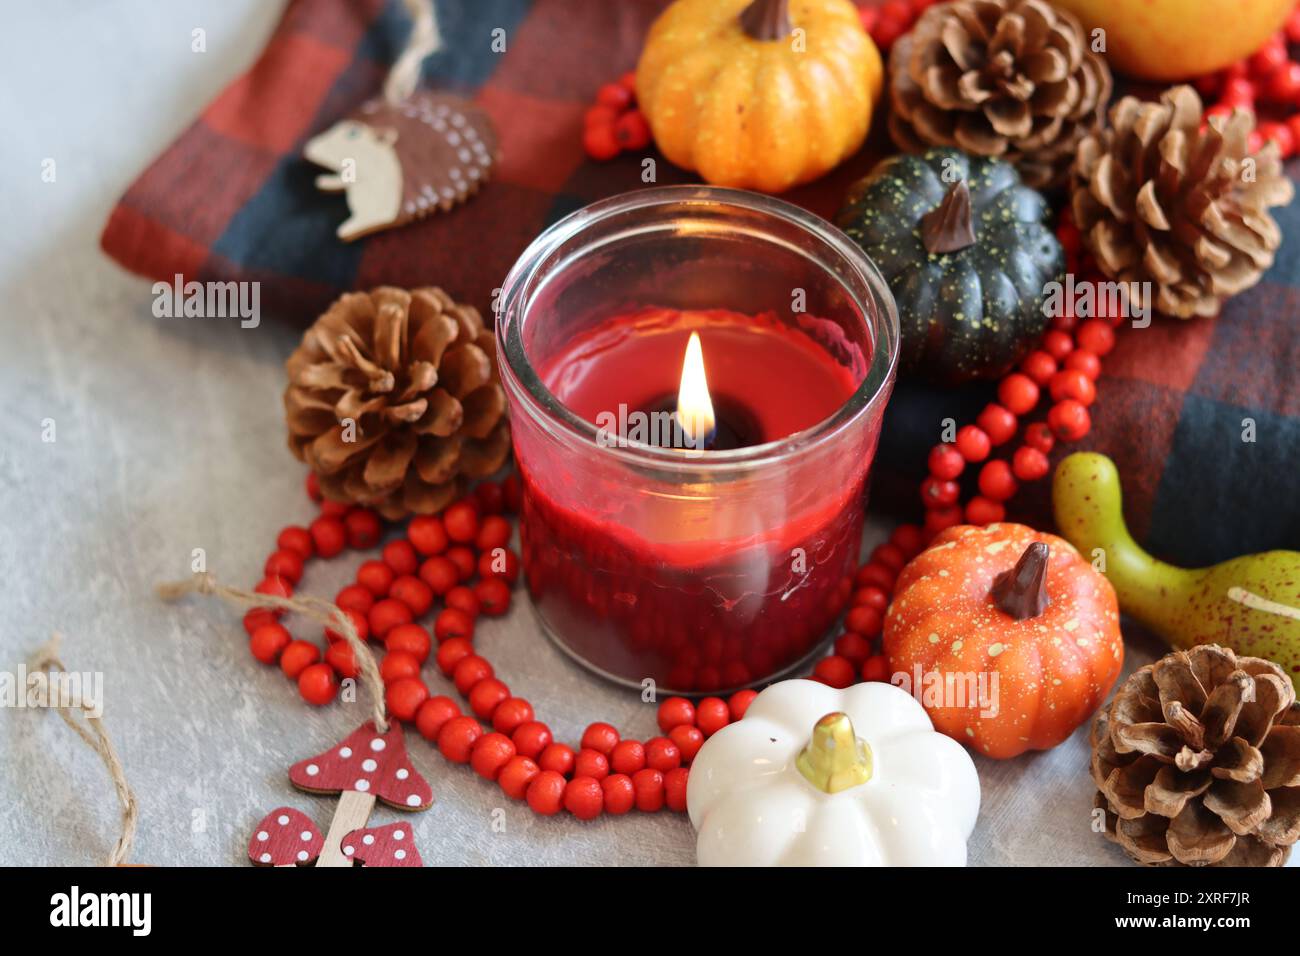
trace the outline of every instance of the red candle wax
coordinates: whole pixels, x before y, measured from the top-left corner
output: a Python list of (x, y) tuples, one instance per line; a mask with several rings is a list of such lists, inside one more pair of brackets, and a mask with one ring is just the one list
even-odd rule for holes
[[(782, 501), (770, 495), (746, 508), (724, 507), (703, 474), (675, 494), (673, 488), (590, 488), (572, 500), (563, 459), (549, 460), (536, 475), (520, 454), (525, 496), (521, 527), (525, 571), (537, 609), (562, 644), (586, 662), (615, 677), (636, 683), (650, 677), (664, 690), (707, 692), (744, 686), (784, 671), (812, 652), (846, 601), (862, 525), (866, 460), (853, 470), (854, 479), (815, 489), (782, 489)], [(807, 334), (768, 315), (746, 316), (721, 310), (683, 312), (651, 308), (614, 318), (564, 344), (538, 371), (549, 390), (572, 411), (595, 424), (620, 409), (645, 411), (676, 395), (686, 343), (692, 330), (700, 333), (709, 387), (722, 429), (730, 416), (746, 419), (737, 428), (751, 445), (776, 441), (818, 424), (841, 408), (859, 386), (871, 356), (841, 341), (843, 363)]]

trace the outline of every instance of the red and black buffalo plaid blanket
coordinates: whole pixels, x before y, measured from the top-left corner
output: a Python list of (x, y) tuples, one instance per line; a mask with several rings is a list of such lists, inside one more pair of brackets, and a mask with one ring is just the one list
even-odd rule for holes
[[(492, 116), (500, 135), (502, 158), (487, 188), (461, 208), (350, 244), (337, 241), (333, 230), (347, 216), (343, 197), (322, 195), (313, 184), (320, 170), (300, 157), (303, 141), (378, 93), (389, 66), (406, 41), (409, 25), (399, 0), (290, 0), (282, 21), (254, 67), (231, 84), (128, 189), (105, 226), (102, 247), (124, 267), (154, 279), (259, 280), (266, 309), (306, 323), (341, 291), (383, 284), (436, 284), (485, 310), (519, 252), (546, 225), (594, 200), (642, 185), (640, 157), (629, 154), (608, 163), (588, 162), (581, 148), (582, 115), (599, 85), (633, 67), (646, 29), (667, 0), (438, 0), (442, 48), (424, 64), (424, 85), (470, 95)], [(1300, 547), (1300, 211), (1296, 205), (1277, 211), (1286, 239), (1273, 269), (1258, 286), (1234, 299), (1216, 321), (1156, 320), (1148, 329), (1124, 331), (1106, 364), (1090, 435), (1078, 444), (1115, 457), (1125, 478), (1126, 510), (1135, 535), (1159, 555), (1183, 564), (1210, 563), (1236, 554), (1279, 547)], [(877, 464), (874, 508), (919, 517), (917, 489), (942, 418), (970, 421), (991, 395), (985, 388), (941, 391), (903, 382), (891, 404)], [(878, 133), (860, 155), (822, 180), (786, 197), (830, 218), (847, 190), (890, 146)], [(1020, 494), (1011, 517), (1048, 523), (1046, 481)], [(694, 177), (660, 160), (658, 183), (692, 182)]]

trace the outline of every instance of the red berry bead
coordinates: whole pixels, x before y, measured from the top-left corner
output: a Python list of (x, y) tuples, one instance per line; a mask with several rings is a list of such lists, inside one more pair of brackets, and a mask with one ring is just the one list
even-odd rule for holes
[(1043, 350), (1051, 354), (1060, 364), (1075, 349), (1075, 341), (1069, 333), (1057, 329), (1053, 329), (1045, 333), (1041, 346)]
[(704, 733), (697, 727), (682, 725), (672, 729), (667, 736), (677, 746), (681, 754), (681, 758), (684, 763), (690, 763), (703, 745), (705, 741)]
[(348, 678), (355, 679), (358, 675), (359, 671), (351, 644), (345, 641), (339, 640), (329, 644), (324, 653), (324, 659), (341, 678)]
[(530, 782), (526, 791), (526, 801), (532, 810), (541, 815), (550, 816), (559, 812), (563, 805), (566, 782), (563, 776), (555, 772), (542, 769)]
[(480, 513), (487, 516), (500, 515), (504, 508), (504, 494), (500, 485), (491, 481), (483, 481), (476, 486), (473, 493), (474, 499), (478, 506)]
[[(354, 608), (339, 608), (352, 625), (358, 639), (364, 642), (369, 638), (369, 626), (367, 616)], [(345, 642), (342, 632), (333, 627), (324, 628), (324, 635), (328, 642)]]
[(537, 759), (539, 765), (542, 769), (559, 773), (567, 776), (572, 772), (576, 761), (576, 755), (572, 748), (564, 744), (558, 743), (551, 743), (543, 749)]
[(1015, 493), (1018, 487), (1011, 468), (1004, 459), (987, 462), (981, 470), (978, 480), (979, 489), (982, 495), (994, 501), (1004, 501), (1010, 499)]
[(310, 559), (314, 553), (314, 545), (312, 535), (306, 528), (299, 526), (286, 526), (279, 534), (277, 538), (277, 549), (291, 551), (297, 554), (304, 560)]
[(682, 697), (669, 697), (659, 704), (657, 715), (657, 721), (661, 731), (666, 733), (674, 727), (681, 725), (694, 725), (696, 718), (695, 706), (687, 699)]
[(407, 529), (407, 537), (414, 548), (422, 555), (429, 556), (443, 553), (449, 545), (448, 536), (442, 522), (436, 515), (419, 515), (411, 519)]
[(730, 713), (727, 703), (718, 697), (708, 697), (699, 701), (696, 706), (696, 725), (707, 738), (723, 728), (730, 723)]
[(284, 674), (291, 679), (296, 680), (307, 667), (317, 662), (320, 658), (320, 649), (313, 643), (300, 640), (293, 640), (283, 648), (279, 660), (280, 666)]
[(524, 798), (530, 783), (542, 771), (531, 758), (516, 754), (501, 769), (497, 777), (497, 781), (503, 792), (512, 799), (519, 800)]
[(429, 697), (428, 687), (416, 676), (408, 676), (394, 681), (387, 686), (385, 692), (385, 702), (389, 713), (401, 721), (408, 722), (414, 720), (420, 708)]
[(1296, 7), (1289, 15), (1285, 23), (1284, 27), (1286, 38), (1290, 43), (1300, 43), (1300, 7)]
[(847, 687), (853, 683), (856, 675), (856, 670), (851, 662), (846, 658), (836, 655), (831, 655), (819, 661), (814, 668), (813, 673), (814, 678), (832, 687), (839, 688)]
[(387, 684), (407, 677), (418, 677), (420, 673), (420, 661), (413, 655), (404, 651), (391, 651), (385, 655), (380, 664), (379, 669), (382, 680)]
[(645, 767), (646, 763), (646, 753), (644, 745), (634, 740), (621, 740), (610, 753), (608, 763), (614, 772), (619, 774), (632, 775)]
[(956, 505), (945, 508), (936, 508), (927, 512), (924, 523), (924, 529), (931, 539), (945, 529), (962, 523), (963, 517), (962, 509)]
[(1051, 377), (1057, 370), (1057, 360), (1050, 354), (1040, 349), (1030, 353), (1021, 361), (1020, 370), (1031, 378), (1040, 386), (1046, 385)]
[(664, 776), (664, 787), (665, 801), (669, 809), (675, 812), (685, 812), (687, 805), (687, 792), (689, 777), (689, 771), (685, 768), (678, 768), (667, 772)]
[[(923, 529), (919, 525), (911, 524), (899, 524), (891, 535), (889, 541), (899, 547), (909, 560), (921, 552), (925, 546)], [(994, 437), (992, 431), (981, 421), (981, 426)]]
[(1084, 348), (1078, 348), (1065, 359), (1063, 367), (1070, 370), (1079, 371), (1095, 382), (1099, 378), (1101, 370), (1101, 362), (1096, 354)]
[(1050, 392), (1054, 401), (1060, 401), (1067, 398), (1073, 399), (1087, 406), (1092, 404), (1096, 396), (1096, 390), (1092, 380), (1083, 371), (1065, 369), (1053, 376), (1050, 385)]
[(422, 664), (428, 657), (433, 643), (427, 630), (417, 624), (411, 623), (397, 626), (389, 631), (384, 642), (386, 650), (391, 653), (396, 652), (408, 653)]
[(635, 802), (637, 809), (643, 812), (655, 812), (661, 809), (664, 803), (664, 774), (659, 770), (648, 767), (633, 775), (632, 780), (635, 792)]
[(892, 590), (897, 576), (896, 572), (882, 565), (872, 563), (868, 563), (856, 571), (854, 582), (856, 586), (861, 587), (869, 585), (877, 586), (887, 590)]
[(1043, 452), (1036, 448), (1026, 445), (1016, 450), (1012, 460), (1012, 470), (1016, 478), (1021, 481), (1030, 482), (1039, 480), (1047, 475), (1050, 468), (1049, 460)]
[(341, 589), (336, 596), (334, 603), (342, 609), (355, 611), (362, 615), (367, 615), (370, 609), (375, 604), (375, 596), (370, 590), (359, 584), (352, 584)]
[(474, 631), (474, 619), (464, 611), (450, 607), (446, 607), (440, 612), (435, 620), (434, 633), (440, 643), (456, 638), (472, 638)]
[(415, 617), (421, 617), (429, 611), (434, 601), (434, 592), (426, 582), (413, 575), (404, 575), (394, 580), (389, 592), (390, 597), (407, 605)]
[(376, 560), (365, 561), (357, 570), (357, 583), (368, 590), (377, 598), (387, 597), (396, 576), (392, 569), (384, 562)]
[(584, 775), (578, 775), (567, 783), (564, 792), (564, 807), (579, 820), (590, 820), (599, 816), (602, 811), (604, 794), (598, 779)]
[(581, 739), (581, 747), (596, 750), (603, 754), (609, 754), (621, 739), (617, 730), (609, 723), (597, 722), (589, 725), (584, 732)]
[(1249, 78), (1233, 76), (1228, 78), (1224, 81), (1220, 97), (1220, 102), (1230, 106), (1253, 110), (1257, 91), (1254, 83)]
[(383, 640), (392, 628), (413, 622), (413, 614), (409, 606), (398, 600), (391, 598), (386, 598), (377, 602), (369, 611), (367, 617), (370, 632), (376, 639)]
[(610, 814), (619, 815), (626, 813), (635, 805), (635, 790), (631, 776), (625, 774), (617, 773), (606, 777), (600, 782), (603, 794), (605, 812)]
[(517, 752), (535, 760), (553, 742), (551, 733), (547, 725), (535, 720), (519, 725), (511, 735), (516, 748)]
[(259, 626), (251, 635), (249, 641), (250, 650), (255, 659), (265, 664), (274, 664), (279, 658), (281, 653), (292, 641), (292, 637), (289, 631), (276, 621)]
[(619, 111), (613, 107), (600, 104), (596, 104), (584, 110), (584, 129), (595, 127), (611, 126), (619, 115)]
[(510, 601), (510, 587), (503, 578), (492, 577), (478, 582), (474, 586), (474, 592), (479, 601), (482, 613), (491, 616), (498, 616), (503, 614), (508, 610)]
[(338, 684), (334, 671), (328, 663), (316, 663), (305, 667), (299, 674), (297, 683), (300, 694), (305, 701), (316, 706), (322, 706), (332, 701), (337, 694)]
[(860, 667), (867, 657), (871, 656), (872, 646), (872, 641), (861, 634), (853, 631), (847, 631), (837, 639), (834, 645), (835, 654), (848, 660), (856, 667)]
[(971, 498), (965, 509), (965, 519), (968, 524), (983, 526), (1003, 521), (1005, 517), (1005, 509), (1002, 504), (977, 494)]
[(622, 150), (640, 150), (648, 146), (652, 140), (652, 131), (644, 115), (638, 109), (632, 109), (620, 116), (614, 123), (614, 132), (615, 138)]
[(453, 608), (464, 612), (472, 618), (477, 617), (480, 611), (480, 603), (472, 588), (462, 585), (458, 585), (446, 593), (444, 600), (448, 608)]
[(1078, 347), (1089, 351), (1100, 357), (1107, 355), (1114, 348), (1115, 336), (1114, 329), (1106, 322), (1099, 320), (1090, 320), (1082, 325), (1076, 334), (1076, 338)]
[(882, 613), (887, 609), (889, 602), (889, 592), (875, 585), (868, 585), (856, 590), (851, 601), (853, 606), (864, 606), (871, 607)]
[(1012, 413), (1018, 416), (1027, 414), (1037, 405), (1039, 398), (1039, 389), (1037, 384), (1029, 377), (1021, 373), (1011, 373), (1004, 378), (998, 387), (999, 402)]
[(477, 535), (479, 528), (479, 520), (478, 513), (474, 506), (467, 501), (459, 501), (449, 506), (444, 512), (442, 518), (447, 535), (452, 541), (462, 544), (473, 542)]
[(895, 544), (887, 542), (876, 547), (871, 553), (868, 563), (882, 565), (897, 573), (906, 565), (909, 557)]
[(500, 515), (491, 515), (482, 520), (475, 541), (475, 546), (481, 552), (487, 552), (499, 547), (503, 548), (509, 545), (512, 531), (509, 521)]
[(923, 480), (920, 490), (922, 502), (927, 509), (948, 507), (956, 503), (960, 496), (960, 487), (956, 481), (937, 479), (932, 475)]
[(582, 748), (575, 757), (574, 770), (575, 777), (591, 777), (597, 780), (601, 780), (608, 775), (610, 766), (609, 760), (606, 755), (594, 750)]
[(322, 515), (328, 517), (335, 517), (341, 520), (350, 512), (353, 506), (349, 503), (330, 500), (323, 500), (320, 505), (320, 510)]
[(305, 489), (310, 499), (315, 502), (321, 502), (323, 497), (319, 486), (319, 477), (313, 472), (309, 472), (306, 477), (305, 482)]
[(632, 104), (633, 93), (620, 83), (612, 82), (603, 84), (597, 92), (596, 100), (598, 104), (608, 106), (617, 110), (625, 110)]
[(1284, 35), (1279, 32), (1271, 37), (1249, 57), (1248, 66), (1251, 73), (1258, 78), (1265, 78), (1269, 76), (1287, 62), (1288, 54)]
[(505, 579), (508, 583), (513, 583), (517, 580), (519, 573), (519, 561), (517, 555), (508, 548), (499, 547), (480, 555), (477, 564), (477, 569), (480, 577), (487, 579), (498, 577)]
[(452, 679), (459, 693), (466, 696), (480, 681), (492, 678), (494, 673), (491, 664), (483, 658), (477, 655), (471, 655), (462, 659), (455, 667), (452, 673)]
[(446, 595), (459, 584), (460, 574), (457, 566), (447, 556), (439, 555), (430, 558), (422, 564), (419, 570), (419, 576), (432, 590), (437, 595)]
[(309, 530), (316, 553), (327, 559), (335, 557), (343, 551), (346, 546), (347, 536), (344, 522), (336, 517), (322, 516), (313, 521), (309, 526)]
[(450, 677), (460, 662), (467, 657), (473, 656), (473, 650), (471, 642), (464, 638), (454, 638), (440, 644), (435, 656), (436, 663), (443, 674)]
[(492, 714), (493, 729), (501, 733), (511, 735), (521, 726), (534, 720), (534, 710), (530, 703), (523, 698), (511, 697), (499, 703)]
[(497, 678), (489, 678), (477, 682), (472, 688), (468, 696), (468, 701), (473, 712), (481, 719), (485, 721), (490, 721), (497, 707), (511, 696), (508, 686)]
[(367, 549), (373, 547), (378, 543), (382, 533), (382, 526), (379, 516), (372, 511), (362, 508), (358, 508), (351, 511), (345, 516), (344, 521), (349, 546), (355, 549)]
[(675, 768), (681, 764), (681, 751), (671, 739), (660, 736), (647, 741), (645, 745), (646, 761), (647, 767), (664, 772)]
[(465, 545), (457, 545), (448, 549), (446, 556), (457, 569), (458, 577), (458, 583), (466, 581), (473, 577), (477, 569), (477, 557), (471, 548)]
[(959, 451), (950, 444), (939, 444), (932, 449), (929, 456), (928, 463), (930, 474), (941, 480), (954, 480), (963, 472), (965, 461)]
[(846, 615), (845, 624), (846, 629), (859, 634), (869, 639), (876, 637), (881, 631), (883, 624), (883, 616), (881, 611), (869, 605), (859, 605), (852, 608)]
[(1091, 426), (1090, 416), (1086, 407), (1078, 401), (1067, 399), (1053, 406), (1048, 413), (1047, 423), (1055, 436), (1064, 441), (1077, 441), (1087, 434)]
[(499, 733), (490, 733), (480, 737), (473, 745), (470, 762), (472, 768), (479, 776), (495, 782), (506, 764), (516, 756), (515, 748), (509, 737)]
[(977, 417), (976, 422), (988, 435), (993, 446), (997, 447), (1011, 440), (1015, 435), (1018, 423), (1015, 415), (1003, 406), (996, 403), (988, 403)]
[(420, 561), (418, 553), (408, 539), (395, 539), (384, 546), (381, 552), (382, 561), (389, 566), (397, 576), (416, 574)]
[(294, 584), (299, 582), (303, 573), (304, 563), (302, 556), (293, 550), (281, 549), (271, 554), (268, 558), (264, 567), (266, 577), (280, 577)]
[(474, 743), (483, 735), (483, 729), (474, 718), (466, 716), (457, 716), (446, 721), (439, 731), (437, 741), (439, 750), (445, 758), (455, 763), (468, 763), (471, 756)]
[(862, 667), (862, 680), (869, 682), (889, 682), (889, 668), (887, 660), (883, 655), (877, 655), (868, 659)]
[(1055, 443), (1055, 439), (1048, 425), (1044, 422), (1035, 422), (1026, 427), (1024, 441), (1025, 445), (1036, 449), (1045, 455), (1051, 452)]
[(728, 703), (732, 721), (740, 721), (744, 716), (749, 706), (758, 693), (751, 689), (736, 692), (730, 697)]
[(1284, 157), (1288, 157), (1295, 151), (1296, 143), (1292, 130), (1285, 122), (1271, 121), (1259, 124), (1258, 131), (1264, 142), (1277, 142), (1280, 154)]
[(265, 577), (255, 588), (255, 592), (260, 594), (287, 598), (292, 596), (294, 591), (293, 585), (287, 580), (277, 575)]
[[(1270, 75), (1265, 84), (1264, 91), (1265, 98), (1275, 103), (1292, 104), (1300, 97), (1300, 63), (1288, 61)], [(1232, 104), (1236, 105), (1245, 105), (1249, 108), (1249, 104)]]

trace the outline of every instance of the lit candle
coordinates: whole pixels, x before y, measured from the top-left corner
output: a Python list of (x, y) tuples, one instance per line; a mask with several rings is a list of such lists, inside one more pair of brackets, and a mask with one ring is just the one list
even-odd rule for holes
[(699, 450), (708, 448), (714, 439), (716, 423), (713, 406), (709, 392), (699, 332), (691, 331), (683, 363), (675, 416), (677, 422), (684, 431), (689, 447)]

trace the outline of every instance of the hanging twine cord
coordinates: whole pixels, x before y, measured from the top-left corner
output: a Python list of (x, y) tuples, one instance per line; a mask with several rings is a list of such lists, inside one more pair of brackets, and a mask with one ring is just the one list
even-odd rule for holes
[(418, 85), (423, 61), (441, 47), (441, 37), (437, 22), (434, 0), (403, 0), (412, 21), (412, 27), (405, 48), (391, 68), (384, 85), (384, 98), (391, 104), (396, 104), (410, 96)]
[(359, 636), (350, 618), (336, 604), (314, 596), (297, 596), (289, 598), (234, 588), (220, 584), (212, 573), (204, 571), (195, 573), (190, 579), (158, 584), (155, 591), (162, 600), (171, 602), (192, 593), (216, 596), (241, 609), (278, 609), (301, 614), (342, 636), (350, 646), (363, 681), (372, 699), (374, 724), (380, 733), (386, 732), (389, 726), (386, 715), (383, 683), (373, 656)]
[[(84, 702), (52, 704), (61, 718), (86, 744), (100, 756), (108, 771), (121, 806), (121, 832), (106, 861), (107, 866), (114, 867), (123, 864), (129, 856), (134, 841), (138, 815), (138, 805), (134, 794), (127, 780), (123, 766), (101, 718), (90, 716), (91, 709)], [(47, 643), (40, 648), (28, 663), (29, 672), (65, 672), (66, 668), (58, 656), (62, 635), (56, 631)]]

